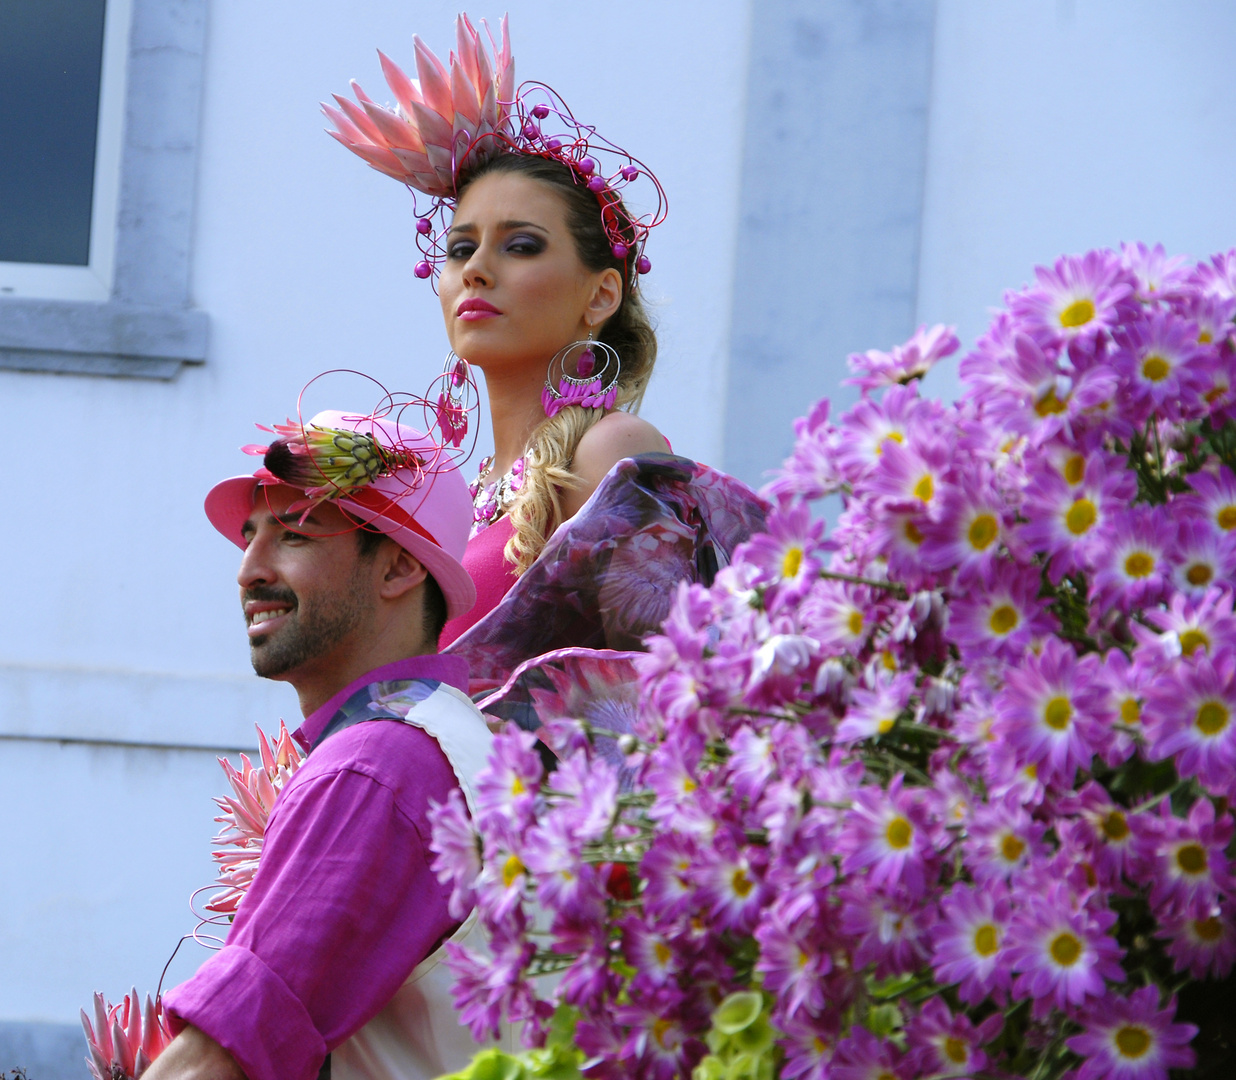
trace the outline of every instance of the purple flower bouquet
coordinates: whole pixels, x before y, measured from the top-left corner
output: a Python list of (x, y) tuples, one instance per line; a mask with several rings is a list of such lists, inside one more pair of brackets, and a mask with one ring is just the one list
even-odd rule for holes
[[(711, 588), (685, 584), (638, 667), (638, 715), (633, 732), (608, 731), (585, 719), (555, 721), (540, 732), (559, 758), (547, 774), (533, 735), (511, 727), (498, 739), (474, 822), (457, 798), (443, 809), (435, 834), (438, 869), (461, 913), (474, 903), (489, 933), (491, 956), (453, 950), (459, 1008), (478, 1037), (507, 1020), (523, 1024), (528, 1053), (511, 1058), (489, 1050), (461, 1075), (907, 1080), (932, 1077), (1149, 1080), (1209, 1063), (1215, 1077), (1236, 1009), (1227, 980), (1236, 959), (1236, 613), (1236, 251), (1195, 266), (1140, 245), (1061, 259), (1015, 293), (960, 368), (966, 392), (951, 406), (921, 397), (916, 379), (960, 344), (947, 328), (921, 331), (904, 347), (850, 358), (864, 397), (834, 424), (825, 400), (796, 424), (797, 448), (765, 492), (777, 502), (766, 531), (742, 547)], [(811, 500), (836, 492), (845, 506), (830, 536), (810, 512)]]

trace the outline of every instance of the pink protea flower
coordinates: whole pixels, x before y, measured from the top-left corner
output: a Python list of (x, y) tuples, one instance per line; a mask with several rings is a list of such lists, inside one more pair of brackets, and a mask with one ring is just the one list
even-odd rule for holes
[(1094, 911), (1077, 905), (1064, 885), (1056, 885), (1043, 893), (1027, 892), (1021, 912), (1014, 919), (1009, 932), (1008, 959), (1011, 969), (1019, 974), (1013, 988), (1015, 996), (1034, 998), (1033, 1015), (1040, 1019), (1048, 1015), (1053, 1007), (1066, 1010), (1105, 993), (1104, 980), (1123, 981), (1124, 973), (1119, 962), (1123, 951), (1108, 932), (1116, 921), (1116, 913), (1108, 910)]
[(925, 892), (928, 870), (935, 862), (926, 805), (920, 795), (912, 789), (903, 789), (904, 777), (899, 775), (892, 780), (887, 790), (869, 786), (858, 790), (837, 841), (837, 853), (842, 856), (842, 870), (848, 873), (868, 868), (872, 886), (899, 884), (915, 897)]
[(1036, 267), (1037, 284), (1024, 292), (1005, 297), (1013, 313), (1030, 332), (1047, 340), (1091, 339), (1113, 326), (1123, 317), (1133, 292), (1133, 279), (1111, 252), (1091, 251), (1080, 257), (1062, 255), (1051, 268)]
[(940, 360), (956, 352), (960, 344), (952, 326), (936, 325), (929, 328), (921, 325), (911, 339), (887, 353), (875, 350), (860, 354), (852, 354), (847, 358), (850, 368), (857, 376), (843, 381), (848, 384), (859, 386), (865, 393), (887, 386), (907, 383), (924, 375)]
[(1011, 985), (1011, 975), (1001, 953), (1011, 916), (1011, 904), (1008, 889), (1001, 885), (991, 885), (980, 889), (964, 884), (957, 884), (941, 901), (942, 920), (935, 929), (932, 962), (937, 980), (943, 984), (958, 983), (958, 998), (971, 1005), (977, 1005), (994, 992), (1003, 994)]
[(514, 91), (514, 68), (505, 16), (501, 24), (501, 46), (494, 43), (491, 34), (489, 51), (465, 14), (456, 21), (457, 52), (451, 53), (448, 70), (418, 37), (413, 38), (419, 80), (412, 80), (386, 56), (379, 53), (384, 76), (398, 104), (394, 109), (376, 104), (354, 81), (351, 86), (359, 104), (336, 95), (337, 109), (323, 103), (322, 109), (338, 130), (327, 133), (379, 171), (432, 196), (447, 199), (455, 194), (455, 179), (466, 157), (476, 162), (503, 148), (499, 138), (507, 132)]
[(173, 1038), (160, 1002), (153, 1002), (147, 995), (143, 1008), (135, 988), (118, 1005), (109, 1005), (101, 993), (94, 994), (93, 1021), (82, 1009), (81, 1018), (89, 1053), (87, 1064), (94, 1080), (138, 1080)]
[(218, 760), (234, 792), (234, 796), (222, 796), (214, 800), (224, 813), (214, 819), (223, 826), (212, 842), (219, 849), (211, 853), (220, 870), (216, 883), (223, 891), (215, 894), (205, 906), (207, 910), (219, 914), (234, 915), (257, 870), (267, 822), (278, 794), (303, 762), (305, 756), (291, 737), (282, 719), (279, 733), (272, 746), (265, 733), (258, 729), (260, 766), (255, 767), (246, 754), (241, 754), (241, 769), (237, 771), (225, 757)]
[(1156, 761), (1174, 757), (1177, 770), (1184, 777), (1197, 776), (1204, 785), (1220, 795), (1233, 790), (1233, 772), (1236, 768), (1236, 653), (1224, 650), (1213, 659), (1201, 654), (1192, 664), (1181, 664), (1159, 678), (1150, 688), (1146, 709), (1146, 726), (1151, 758)]
[(1084, 1031), (1066, 1040), (1066, 1045), (1085, 1060), (1077, 1074), (1078, 1080), (1167, 1080), (1169, 1068), (1191, 1068), (1195, 1063), (1195, 1054), (1187, 1045), (1198, 1031), (1194, 1025), (1173, 1023), (1175, 1002), (1159, 1010), (1159, 989), (1153, 985), (1134, 991), (1127, 999), (1113, 994), (1094, 1004), (1083, 1018)]
[(1104, 695), (1096, 677), (1099, 664), (1092, 653), (1079, 660), (1071, 647), (1055, 638), (1047, 639), (1039, 656), (1028, 655), (1019, 667), (1007, 671), (1006, 687), (996, 701), (997, 720), (993, 730), (997, 737), (1007, 739), (1023, 763), (1033, 764), (1044, 783), (1071, 786), (1076, 769), (1088, 767), (1103, 729), (1100, 717)]

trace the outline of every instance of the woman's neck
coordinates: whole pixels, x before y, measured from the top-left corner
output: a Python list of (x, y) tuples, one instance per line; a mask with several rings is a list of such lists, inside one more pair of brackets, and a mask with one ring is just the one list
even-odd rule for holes
[(510, 470), (515, 460), (523, 455), (532, 432), (544, 418), (541, 391), (544, 381), (543, 373), (525, 370), (521, 371), (485, 373), (495, 450), (490, 474), (500, 476)]

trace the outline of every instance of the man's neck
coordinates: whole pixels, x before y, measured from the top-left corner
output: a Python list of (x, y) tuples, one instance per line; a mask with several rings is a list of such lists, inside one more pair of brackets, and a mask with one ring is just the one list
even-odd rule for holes
[(308, 717), (342, 690), (371, 672), (393, 663), (417, 657), (436, 654), (436, 649), (428, 646), (418, 649), (369, 650), (348, 658), (347, 663), (324, 664), (312, 670), (289, 673), (287, 681), (291, 682), (298, 695), (302, 716)]

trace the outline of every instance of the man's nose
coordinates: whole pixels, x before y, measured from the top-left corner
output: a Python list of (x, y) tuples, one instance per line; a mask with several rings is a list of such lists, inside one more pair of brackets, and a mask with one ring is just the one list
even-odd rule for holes
[(269, 559), (269, 546), (259, 535), (255, 535), (244, 550), (237, 578), (238, 583), (243, 590), (259, 584), (272, 584), (277, 578)]

